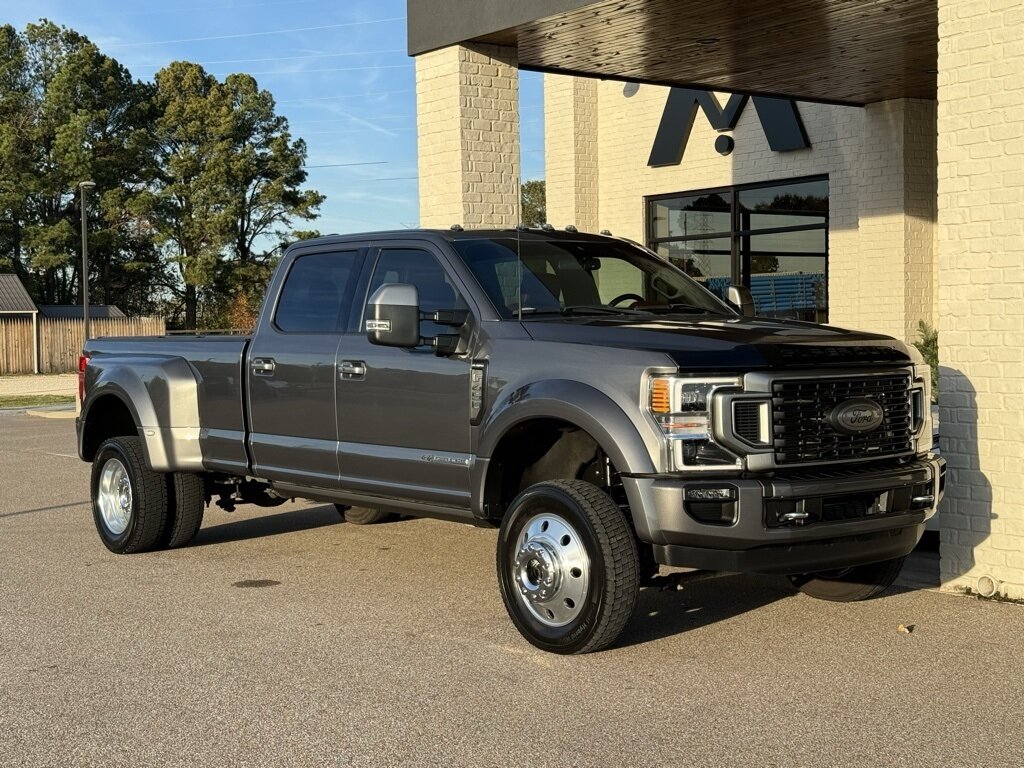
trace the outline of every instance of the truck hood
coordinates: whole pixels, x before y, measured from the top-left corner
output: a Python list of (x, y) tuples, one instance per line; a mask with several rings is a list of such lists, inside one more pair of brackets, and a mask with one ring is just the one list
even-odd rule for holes
[(544, 341), (647, 350), (667, 353), (680, 367), (716, 370), (748, 370), (813, 366), (853, 366), (905, 364), (918, 361), (919, 356), (904, 344), (887, 336), (804, 322), (758, 318), (683, 315), (548, 317), (525, 320), (522, 324), (533, 339)]

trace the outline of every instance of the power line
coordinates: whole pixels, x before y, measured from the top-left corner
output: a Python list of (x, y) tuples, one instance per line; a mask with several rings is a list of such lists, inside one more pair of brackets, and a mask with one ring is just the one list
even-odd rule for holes
[[(280, 61), (303, 60), (322, 58), (329, 58), (368, 55), (379, 55), (397, 53), (405, 53), (407, 49), (402, 48), (398, 49), (388, 49), (373, 51), (355, 51), (335, 53), (313, 54), (309, 55), (225, 60), (198, 60), (197, 63), (207, 65), (245, 63), (254, 63)], [(159, 64), (124, 64), (128, 69), (158, 69), (165, 65)]]
[[(350, 134), (368, 133), (373, 132), (380, 132), (375, 129), (357, 129), (353, 130), (342, 128), (337, 130), (323, 131), (309, 131), (292, 128), (292, 133), (299, 137), (303, 138), (307, 136), (346, 136)], [(409, 127), (405, 128), (392, 128), (388, 130), (396, 133), (417, 131), (417, 127)]]
[[(416, 119), (416, 114), (406, 114), (402, 115), (373, 115), (373, 120), (398, 119)], [(341, 118), (332, 118), (328, 119), (323, 119), (307, 120), (303, 119), (297, 122), (300, 126), (308, 124), (318, 123), (338, 123)], [(296, 129), (296, 124), (290, 124), (291, 129)]]
[(257, 32), (169, 40), (106, 44), (104, 48), (118, 48), (208, 41), (257, 37), (262, 36), (342, 28), (400, 21), (404, 21), (405, 17), (392, 17), (383, 19), (359, 21), (310, 27), (285, 29)]
[(276, 102), (279, 104), (309, 102), (348, 98), (359, 97), (369, 98), (377, 96), (410, 93), (414, 92), (414, 89), (403, 89), (401, 90), (387, 91), (369, 92), (350, 94), (342, 94), (330, 96), (283, 100)]
[(366, 162), (345, 163), (329, 164), (304, 165), (303, 168), (309, 169), (312, 168), (324, 168), (347, 167), (373, 165), (388, 164), (390, 161), (370, 161)]
[(208, 73), (214, 76), (221, 77), (233, 74), (245, 74), (253, 76), (280, 75), (301, 75), (309, 73), (356, 71), (401, 68), (408, 68), (413, 65), (407, 63), (398, 65), (371, 65), (358, 67), (328, 68), (296, 70), (261, 71), (240, 73), (232, 72), (216, 72)]
[(254, 8), (269, 6), (281, 7), (280, 6), (307, 4), (314, 2), (319, 2), (323, 0), (289, 0), (285, 3), (281, 0), (273, 0), (273, 2), (263, 2), (239, 5), (235, 3), (230, 3), (223, 5), (212, 5), (207, 4), (176, 6), (165, 6), (158, 9), (152, 9), (141, 11), (94, 12), (83, 14), (87, 18), (118, 16), (118, 17), (152, 15), (171, 13), (176, 13), (193, 10), (198, 11), (243, 11)]

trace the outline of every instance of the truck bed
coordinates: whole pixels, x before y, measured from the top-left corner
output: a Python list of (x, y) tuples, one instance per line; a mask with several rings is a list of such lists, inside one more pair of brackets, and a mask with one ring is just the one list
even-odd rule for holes
[(197, 384), (203, 458), (208, 469), (244, 473), (249, 465), (245, 445), (246, 438), (243, 389), (245, 355), (251, 336), (226, 334), (164, 337), (108, 337), (89, 340), (84, 349), (101, 367), (107, 359), (131, 366), (132, 357), (141, 363), (144, 359), (183, 358), (192, 370)]

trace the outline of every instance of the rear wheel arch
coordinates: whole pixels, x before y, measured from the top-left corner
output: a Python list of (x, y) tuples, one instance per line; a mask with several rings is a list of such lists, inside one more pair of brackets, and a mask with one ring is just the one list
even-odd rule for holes
[(105, 441), (114, 437), (137, 437), (139, 433), (139, 425), (137, 416), (127, 401), (119, 395), (112, 392), (107, 392), (90, 401), (83, 417), (81, 453), (84, 460), (90, 461), (94, 459), (99, 448)]

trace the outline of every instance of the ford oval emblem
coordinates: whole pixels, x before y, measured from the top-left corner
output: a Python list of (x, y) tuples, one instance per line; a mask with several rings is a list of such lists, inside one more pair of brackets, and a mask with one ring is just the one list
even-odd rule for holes
[(877, 402), (867, 399), (850, 399), (840, 403), (833, 408), (829, 415), (829, 422), (835, 430), (848, 434), (863, 434), (877, 429), (883, 422), (885, 414), (883, 409)]

